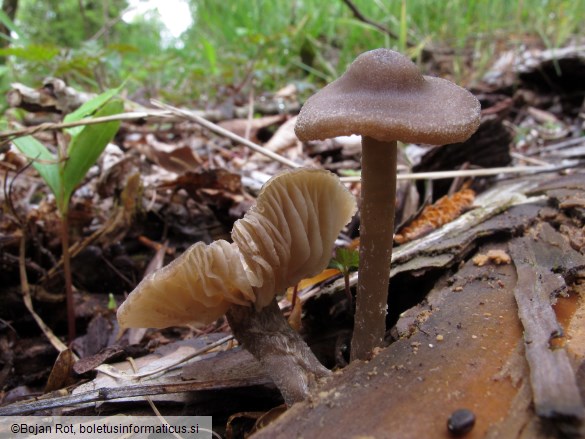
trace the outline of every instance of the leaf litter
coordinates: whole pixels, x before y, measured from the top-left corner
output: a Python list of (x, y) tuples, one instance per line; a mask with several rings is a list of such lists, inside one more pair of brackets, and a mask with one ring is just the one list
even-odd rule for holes
[[(100, 343), (79, 341), (78, 346), (95, 344), (103, 347), (97, 352), (78, 347), (83, 356), (77, 369), (65, 360), (55, 361), (58, 350), (33, 366), (35, 379), (23, 381), (24, 364), (18, 358), (3, 356), (0, 361), (15, 372), (0, 375), (0, 399), (4, 404), (41, 393), (53, 367), (59, 365), (51, 387), (64, 386), (102, 368), (92, 385), (97, 389), (108, 375), (116, 375), (124, 362), (111, 367), (101, 363), (117, 357), (113, 353), (128, 353), (128, 334), (118, 338), (116, 324), (97, 325), (96, 315), (108, 321), (107, 293), (114, 292), (118, 304), (139, 280), (159, 247), (156, 265), (169, 260), (196, 241), (209, 241), (226, 235), (234, 221), (245, 213), (266, 178), (289, 165), (322, 167), (349, 172), (359, 169), (359, 152), (332, 140), (301, 145), (289, 134), (294, 114), (265, 114), (262, 118), (223, 120), (223, 125), (281, 154), (284, 160), (260, 159), (258, 147), (252, 153), (238, 136), (224, 137), (224, 131), (207, 132), (190, 115), (163, 105), (164, 110), (141, 109), (140, 118), (123, 120), (120, 133), (74, 193), (71, 210), (79, 217), (72, 224), (72, 249), (79, 266), (74, 279), (78, 324), (87, 338), (98, 326), (104, 337)], [(490, 166), (534, 166), (536, 161), (541, 167), (568, 166), (569, 179), (559, 176), (557, 185), (539, 183), (551, 178), (537, 175), (519, 180), (528, 201), (538, 204), (540, 218), (553, 222), (574, 250), (584, 253), (577, 233), (583, 226), (582, 180), (580, 176), (583, 139), (577, 135), (584, 122), (574, 107), (556, 105), (551, 93), (538, 79), (539, 69), (519, 68), (515, 77), (520, 85), (511, 96), (506, 83), (485, 82), (479, 96), (484, 106), (484, 136), (469, 140), (477, 145), (491, 141), (510, 152), (491, 154)], [(0, 341), (5, 347), (24, 342), (14, 338), (14, 332), (32, 341), (26, 345), (31, 353), (44, 349), (45, 342), (30, 326), (31, 316), (46, 325), (45, 336), (63, 335), (62, 284), (59, 274), (58, 219), (55, 215), (55, 200), (32, 169), (24, 169), (30, 158), (10, 147), (1, 149), (0, 163), (4, 172), (2, 200), (14, 206), (0, 218), (2, 279), (3, 285)], [(459, 218), (472, 205), (466, 187), (481, 194), (504, 178), (467, 177), (448, 183), (461, 193), (460, 198), (449, 198), (443, 180), (419, 188), (407, 181), (398, 201), (403, 204), (417, 195), (414, 205), (401, 213), (400, 223), (412, 216), (423, 199), (438, 200), (422, 214), (404, 249), (397, 248), (397, 268), (392, 274), (397, 289), (415, 279), (433, 279), (433, 273), (456, 270), (486, 237), (514, 236), (531, 226), (528, 215), (511, 228), (505, 224), (514, 216), (500, 217), (515, 202), (494, 212), (494, 222), (482, 227), (483, 220), (457, 243), (452, 235), (441, 235), (445, 225)], [(302, 285), (303, 332), (328, 367), (342, 366), (343, 332), (351, 328), (351, 309), (338, 306), (347, 300), (342, 274), (329, 270)], [(147, 370), (162, 373), (194, 354), (191, 363), (210, 371), (227, 360), (204, 363), (206, 358), (222, 358), (225, 345), (203, 359), (196, 349), (183, 354), (177, 344), (190, 339), (210, 344), (207, 338), (228, 328), (221, 320), (205, 329), (172, 328), (162, 331), (145, 331), (132, 339), (145, 353), (167, 345), (173, 354), (162, 354), (163, 360), (137, 359), (137, 378)], [(420, 146), (421, 154), (403, 157), (402, 167), (420, 172), (447, 169), (469, 169), (485, 165), (486, 152), (477, 147), (452, 145), (448, 155), (436, 156), (431, 166), (423, 159), (434, 151)], [(233, 389), (261, 386), (276, 407), (278, 398), (266, 383), (245, 372)], [(487, 259), (508, 266), (515, 254), (486, 248)], [(21, 306), (22, 268), (31, 286), (29, 310)], [(407, 332), (428, 331), (432, 309)], [(340, 247), (358, 236), (357, 222), (340, 237)], [(443, 346), (450, 340), (448, 328), (431, 336)], [(230, 408), (230, 414), (247, 411), (251, 406), (241, 401)], [(471, 280), (455, 276), (449, 291), (464, 286)], [(226, 377), (250, 359), (235, 359), (233, 368), (226, 367)], [(124, 393), (125, 381), (111, 381), (127, 398), (132, 392)], [(490, 204), (481, 197), (473, 205), (481, 210)], [(24, 231), (30, 237), (22, 255), (20, 247)], [(502, 127), (514, 135), (507, 141), (498, 133)], [(426, 232), (438, 237), (424, 246)], [(359, 195), (359, 182), (350, 184), (351, 191)], [(353, 294), (357, 276), (352, 274), (350, 283)], [(424, 301), (428, 288), (413, 300)], [(42, 131), (43, 142), (55, 138)], [(429, 344), (421, 340), (417, 355)], [(400, 305), (403, 312), (416, 301)], [(290, 300), (283, 299), (280, 306), (290, 307)], [(99, 277), (89, 275), (99, 267)], [(151, 113), (158, 122), (148, 123)], [(437, 247), (441, 236), (448, 239)], [(216, 404), (217, 413), (226, 413)], [(208, 389), (227, 387), (217, 384)], [(263, 140), (267, 127), (269, 139)], [(456, 222), (453, 235), (461, 224)]]

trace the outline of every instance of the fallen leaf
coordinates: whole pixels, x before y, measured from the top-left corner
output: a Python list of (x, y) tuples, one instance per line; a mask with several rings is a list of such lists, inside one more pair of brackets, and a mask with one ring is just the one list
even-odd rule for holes
[[(340, 270), (333, 268), (329, 268), (324, 270), (320, 273), (313, 277), (301, 280), (298, 285), (298, 291), (314, 286), (325, 281), (341, 274)], [(292, 296), (294, 289), (294, 287), (287, 288), (286, 297), (289, 302), (292, 302)]]
[(60, 352), (55, 362), (48, 379), (45, 388), (45, 393), (51, 392), (67, 386), (73, 382), (72, 373), (75, 360), (72, 352), (69, 348)]

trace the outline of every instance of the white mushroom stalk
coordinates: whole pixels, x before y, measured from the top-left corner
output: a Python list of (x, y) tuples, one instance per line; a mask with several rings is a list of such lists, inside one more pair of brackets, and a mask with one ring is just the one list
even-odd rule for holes
[(290, 327), (278, 308), (275, 297), (304, 278), (317, 274), (327, 266), (336, 237), (355, 212), (355, 199), (334, 174), (327, 171), (312, 169), (303, 169), (281, 173), (267, 182), (259, 195), (256, 203), (244, 217), (235, 223), (232, 233), (233, 245), (221, 239), (209, 245), (198, 243), (192, 246), (173, 262), (143, 279), (118, 310), (118, 319), (121, 327), (151, 327), (160, 328), (182, 324), (207, 325), (225, 313), (235, 338), (259, 360), (280, 390), (288, 406), (306, 398), (314, 380), (330, 373), (320, 364), (302, 338)]

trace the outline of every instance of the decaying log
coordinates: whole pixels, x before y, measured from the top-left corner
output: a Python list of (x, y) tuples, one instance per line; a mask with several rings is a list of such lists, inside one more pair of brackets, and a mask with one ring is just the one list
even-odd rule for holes
[[(582, 78), (585, 71), (585, 45), (545, 50), (513, 50), (503, 53), (489, 72), (485, 74), (483, 81), (493, 87), (500, 89), (513, 86), (519, 82), (544, 84), (549, 88), (553, 87), (564, 90), (577, 88), (582, 89)], [(562, 81), (555, 79), (562, 75)]]
[[(398, 272), (420, 271), (430, 267), (453, 268), (439, 279), (424, 301), (402, 314), (396, 326), (400, 338), (367, 362), (358, 361), (335, 373), (304, 402), (296, 404), (272, 424), (254, 435), (258, 438), (323, 437), (448, 438), (447, 419), (456, 409), (465, 408), (476, 414), (475, 426), (466, 437), (541, 439), (557, 437), (585, 437), (582, 399), (585, 393), (585, 285), (571, 284), (579, 279), (585, 266), (585, 257), (561, 234), (563, 221), (583, 228), (581, 214), (562, 200), (579, 199), (585, 192), (585, 175), (577, 174), (540, 184), (534, 181), (510, 184), (480, 198), (480, 207), (432, 234), (397, 249), (395, 262)], [(128, 384), (103, 375), (77, 389), (72, 396), (1, 407), (0, 414), (36, 413), (44, 409), (119, 398), (121, 402), (138, 395), (206, 389), (221, 389), (270, 383), (267, 377), (258, 374), (238, 352), (215, 354), (215, 363), (204, 363), (212, 358), (196, 361), (179, 376), (175, 370), (156, 381)], [(473, 257), (474, 252), (486, 254), (490, 249), (512, 255), (512, 262), (490, 263), (480, 266)], [(570, 296), (556, 298), (557, 303), (551, 308), (551, 296), (566, 290)], [(153, 366), (153, 359), (137, 359), (139, 368)], [(539, 331), (547, 339), (544, 347), (535, 346)], [(551, 351), (548, 345), (551, 333), (565, 337), (553, 337), (556, 349)], [(539, 318), (531, 309), (544, 310), (545, 318)], [(490, 237), (489, 243), (481, 243), (481, 237)], [(537, 197), (529, 199), (523, 193)]]
[[(443, 227), (421, 238), (397, 247), (393, 250), (391, 278), (401, 273), (440, 268), (445, 269), (453, 266), (460, 261), (476, 247), (479, 240), (492, 236), (513, 236), (519, 234), (534, 222), (540, 209), (545, 205), (546, 201), (527, 203), (528, 199), (522, 194), (535, 189), (537, 183), (527, 178), (521, 181), (508, 184), (480, 195), (474, 202), (475, 208)], [(344, 280), (340, 279), (322, 289), (316, 295), (329, 294), (345, 289)], [(350, 275), (350, 286), (357, 285), (357, 273)]]
[[(550, 293), (558, 294), (579, 277), (584, 263), (583, 256), (572, 248), (568, 240), (547, 224), (543, 225), (543, 218), (560, 220), (573, 212), (553, 200), (540, 199), (510, 209), (483, 222), (487, 230), (490, 221), (504, 223), (518, 217), (514, 210), (531, 217), (514, 229), (517, 235), (525, 231), (526, 237), (499, 235), (501, 242), (494, 241), (479, 248), (479, 254), (492, 249), (512, 255), (512, 263), (477, 265), (471, 257), (453, 274), (443, 276), (422, 303), (403, 313), (396, 327), (401, 337), (368, 362), (355, 362), (333, 376), (306, 402), (295, 405), (278, 420), (253, 436), (257, 438), (321, 437), (448, 438), (447, 420), (455, 409), (466, 408), (476, 415), (476, 424), (466, 438), (522, 438), (585, 437), (585, 428), (582, 422), (585, 381), (585, 328), (585, 298), (578, 286), (571, 286), (569, 297), (558, 297), (553, 313)], [(551, 329), (566, 336), (553, 352), (545, 345), (546, 352), (532, 352), (533, 347), (526, 343), (523, 334), (535, 341), (529, 326), (545, 327), (547, 320), (518, 309), (515, 295), (532, 292), (535, 288), (534, 276), (549, 275), (552, 283), (542, 278), (540, 306), (549, 310), (548, 322), (553, 324), (545, 333), (548, 344)], [(424, 246), (427, 237), (411, 244), (412, 259), (406, 260), (414, 268), (421, 256), (427, 266), (433, 259), (432, 249), (436, 247), (438, 256), (445, 248), (473, 250), (473, 246), (452, 247), (445, 239), (432, 239), (430, 245)], [(583, 196), (580, 183), (585, 181), (583, 175), (568, 178), (565, 187), (573, 187), (573, 197)], [(571, 359), (554, 372), (541, 355), (556, 356), (554, 363), (559, 364), (558, 356)], [(550, 185), (541, 185), (533, 193), (544, 194), (563, 185), (560, 181)], [(530, 368), (535, 361), (543, 361), (535, 375)], [(532, 248), (532, 262), (526, 260), (526, 246)], [(524, 312), (527, 324), (523, 327), (518, 315)], [(561, 387), (556, 392), (549, 388), (552, 381)], [(480, 224), (468, 229), (478, 231)], [(541, 370), (549, 371), (544, 377)]]
[(503, 124), (499, 117), (484, 117), (477, 131), (466, 142), (447, 145), (440, 148), (431, 148), (423, 157), (420, 163), (413, 167), (413, 172), (422, 172), (459, 169), (464, 164), (487, 168), (508, 166), (511, 161), (509, 147), (513, 140), (511, 133)]

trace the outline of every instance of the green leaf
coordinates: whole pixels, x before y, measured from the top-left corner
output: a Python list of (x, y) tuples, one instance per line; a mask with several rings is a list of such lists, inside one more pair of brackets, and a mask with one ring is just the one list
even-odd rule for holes
[(59, 165), (55, 156), (41, 143), (31, 136), (27, 136), (14, 139), (13, 142), (19, 150), (33, 161), (33, 166), (39, 173), (43, 179), (47, 184), (57, 199), (58, 199), (61, 187), (59, 177)]
[(43, 63), (51, 60), (59, 54), (59, 49), (53, 46), (31, 44), (23, 47), (11, 47), (0, 49), (0, 56), (13, 56), (27, 61)]
[[(115, 96), (120, 92), (125, 83), (116, 88), (108, 90), (91, 99), (86, 102), (73, 112), (64, 117), (64, 123), (75, 122), (91, 116)], [(84, 128), (83, 126), (79, 127), (76, 127), (65, 129), (72, 137), (78, 135)]]
[[(113, 138), (118, 130), (120, 124), (119, 120), (107, 123), (95, 125), (88, 125), (82, 128), (80, 132), (72, 138), (68, 150), (68, 158), (63, 170), (63, 197), (60, 201), (64, 203), (61, 207), (65, 208), (75, 188), (82, 180), (90, 168), (97, 160), (107, 145)], [(95, 117), (102, 117), (117, 114), (123, 112), (123, 103), (121, 99), (112, 99), (94, 114)]]
[(137, 46), (130, 44), (118, 43), (114, 43), (116, 44), (111, 44), (106, 47), (110, 51), (116, 52), (122, 54), (132, 53), (136, 53), (140, 52), (140, 50)]
[[(20, 31), (20, 30), (13, 22), (3, 10), (0, 10), (0, 23), (3, 25), (12, 32), (15, 33), (20, 41), (25, 41), (25, 37)], [(14, 41), (12, 38), (8, 38), (9, 40)]]
[(204, 52), (208, 62), (210, 66), (211, 73), (214, 75), (218, 74), (217, 60), (216, 51), (215, 47), (205, 38), (202, 38), (202, 43), (204, 47)]
[(346, 273), (353, 269), (357, 269), (359, 265), (359, 253), (357, 250), (340, 247), (336, 249), (336, 254), (335, 258), (331, 261), (330, 265), (345, 274)]
[(115, 311), (117, 307), (117, 303), (112, 293), (109, 293), (107, 306), (108, 310)]

